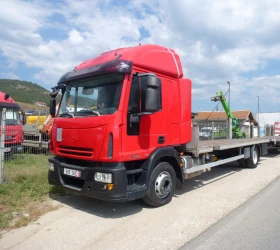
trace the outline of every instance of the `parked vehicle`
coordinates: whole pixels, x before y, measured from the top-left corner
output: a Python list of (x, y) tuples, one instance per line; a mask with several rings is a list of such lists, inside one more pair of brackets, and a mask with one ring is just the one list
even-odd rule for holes
[[(253, 168), (257, 166), (260, 156), (266, 154), (269, 140), (264, 138), (258, 138), (243, 140), (228, 139), (224, 140), (199, 142), (199, 132), (196, 124), (192, 124), (191, 115), (191, 80), (184, 78), (180, 59), (174, 50), (155, 45), (141, 45), (135, 47), (119, 49), (102, 54), (77, 66), (74, 71), (64, 74), (59, 80), (51, 95), (50, 108), (50, 114), (54, 117), (52, 126), (50, 147), (54, 157), (49, 159), (49, 166), (48, 179), (50, 184), (60, 186), (94, 198), (109, 201), (120, 202), (142, 198), (146, 203), (156, 207), (164, 205), (171, 201), (178, 181), (183, 188), (184, 180), (200, 174), (214, 167), (225, 163), (239, 160), (241, 167)], [(58, 113), (56, 111), (56, 97), (61, 90), (62, 95), (59, 105)], [(69, 106), (74, 108), (69, 112)]]
[(41, 110), (36, 110), (38, 111), (34, 111), (26, 116), (26, 124), (23, 126), (24, 140), (22, 144), (26, 150), (32, 150), (32, 151), (36, 150), (43, 151), (41, 150), (48, 151), (49, 149), (49, 135), (42, 132), (44, 124), (50, 112)]
[(14, 153), (18, 153), (22, 152), (23, 132), (22, 125), (25, 121), (25, 117), (23, 113), (22, 116), (22, 121), (20, 115), (21, 111), (20, 107), (8, 94), (1, 92), (0, 93), (0, 119), (1, 131), (2, 129), (2, 125), (1, 123), (3, 119), (2, 116), (3, 109), (6, 108), (6, 115), (5, 120), (6, 124), (5, 129), (5, 149), (4, 147), (5, 156), (8, 157), (12, 155)]
[(226, 139), (227, 137), (227, 129), (225, 128), (213, 127), (215, 128), (209, 127), (203, 127), (199, 129), (199, 136), (200, 140), (204, 140), (219, 139)]
[[(212, 138), (212, 133), (213, 135), (212, 129), (213, 131), (212, 127), (204, 127), (200, 129), (199, 132), (199, 136), (202, 138), (208, 139)], [(214, 132), (218, 132), (218, 129), (216, 128), (214, 128)]]

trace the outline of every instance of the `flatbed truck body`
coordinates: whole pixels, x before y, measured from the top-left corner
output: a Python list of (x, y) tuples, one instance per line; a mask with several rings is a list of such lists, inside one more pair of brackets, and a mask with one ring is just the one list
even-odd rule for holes
[[(241, 167), (254, 168), (258, 165), (259, 157), (267, 153), (267, 148), (271, 141), (267, 138), (238, 139), (207, 141), (200, 142), (198, 128), (192, 123), (191, 114), (191, 80), (183, 78), (183, 74), (180, 59), (174, 50), (156, 45), (143, 45), (135, 47), (119, 49), (102, 54), (98, 57), (84, 62), (73, 71), (63, 75), (51, 94), (50, 113), (54, 118), (51, 133), (50, 149), (55, 156), (49, 159), (49, 166), (48, 179), (50, 184), (60, 186), (94, 198), (108, 201), (121, 202), (142, 198), (147, 204), (157, 207), (170, 203), (176, 187), (176, 182), (180, 182), (183, 188), (184, 180), (200, 174), (216, 166), (229, 162), (238, 161)], [(60, 90), (62, 95), (59, 106), (56, 112), (56, 97)]]

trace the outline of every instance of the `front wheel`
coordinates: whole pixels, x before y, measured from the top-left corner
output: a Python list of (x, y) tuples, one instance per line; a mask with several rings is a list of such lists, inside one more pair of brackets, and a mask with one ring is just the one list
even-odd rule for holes
[(172, 199), (176, 186), (176, 174), (174, 169), (169, 163), (165, 162), (160, 162), (154, 169), (151, 176), (148, 190), (146, 195), (143, 199), (144, 202), (150, 205), (155, 207), (159, 207), (169, 203)]

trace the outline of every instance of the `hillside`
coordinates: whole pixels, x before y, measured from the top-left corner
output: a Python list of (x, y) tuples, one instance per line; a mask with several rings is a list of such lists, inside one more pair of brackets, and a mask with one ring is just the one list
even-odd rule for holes
[[(50, 92), (37, 84), (30, 82), (18, 80), (0, 79), (0, 91), (8, 94), (17, 102), (33, 104), (36, 102), (43, 102), (49, 105), (50, 98), (49, 94)], [(39, 106), (38, 109), (40, 108)]]
[(49, 111), (49, 107), (40, 107), (33, 104), (28, 103), (16, 102), (19, 104), (20, 108), (26, 112), (33, 110), (35, 111), (36, 110), (44, 110)]

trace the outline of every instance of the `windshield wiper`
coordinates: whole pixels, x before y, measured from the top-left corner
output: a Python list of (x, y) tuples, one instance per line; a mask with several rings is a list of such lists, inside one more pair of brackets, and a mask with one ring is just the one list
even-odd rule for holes
[(71, 113), (63, 113), (58, 116), (60, 117), (64, 117), (75, 118), (75, 116)]
[(91, 115), (89, 116), (93, 115), (96, 116), (100, 116), (100, 115), (99, 111), (95, 110), (81, 110), (77, 112), (80, 116), (81, 113), (82, 116), (86, 116)]

